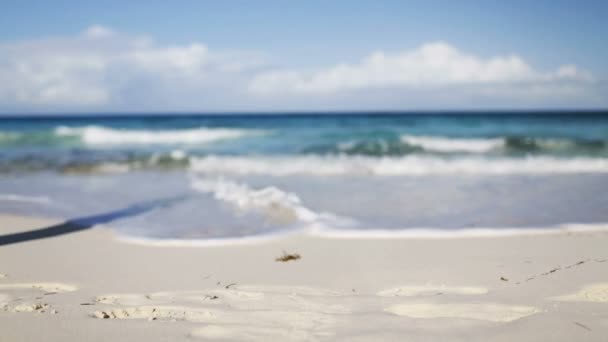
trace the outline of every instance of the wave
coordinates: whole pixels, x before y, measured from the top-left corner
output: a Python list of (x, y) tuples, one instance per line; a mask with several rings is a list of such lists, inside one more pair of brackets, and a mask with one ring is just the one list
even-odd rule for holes
[(454, 156), (428, 155), (418, 154), (399, 156), (334, 155), (247, 155), (243, 156), (190, 154), (178, 149), (161, 153), (144, 153), (140, 155), (109, 155), (97, 158), (78, 155), (73, 158), (57, 158), (34, 155), (27, 158), (0, 160), (0, 173), (15, 173), (51, 170), (66, 174), (123, 173), (139, 170), (175, 171), (186, 170), (215, 175), (260, 175), (281, 176), (302, 175), (325, 176), (358, 175), (394, 176), (403, 175), (464, 174), (554, 174), (577, 173), (608, 173), (608, 157), (564, 157), (540, 155), (530, 155), (521, 157), (511, 156), (464, 155)]
[(413, 146), (403, 143), (398, 140), (379, 138), (374, 139), (362, 140), (356, 140), (331, 144), (313, 145), (302, 150), (302, 154), (317, 154), (321, 155), (334, 154), (358, 155), (373, 156), (399, 156), (414, 153), (422, 153), (424, 152), (423, 148)]
[(510, 228), (506, 227), (496, 228), (474, 228), (452, 229), (422, 228), (392, 229), (367, 229), (363, 230), (335, 229), (311, 230), (307, 233), (311, 235), (325, 238), (348, 239), (375, 239), (414, 238), (437, 239), (468, 238), (501, 237), (512, 236), (527, 236), (550, 235), (560, 234), (602, 232), (608, 231), (608, 223), (568, 223), (541, 227), (531, 227)]
[(0, 131), (0, 147), (7, 147), (32, 146), (49, 146), (69, 142), (69, 139), (58, 139), (53, 132), (42, 130), (40, 131), (14, 132)]
[(504, 139), (500, 138), (477, 139), (471, 138), (466, 139), (456, 138), (451, 138), (427, 136), (414, 136), (404, 135), (400, 137), (401, 142), (405, 143), (412, 146), (417, 146), (427, 151), (444, 152), (459, 152), (480, 153), (484, 153), (504, 147)]
[(54, 154), (35, 153), (9, 158), (0, 158), (0, 173), (15, 173), (45, 171), (56, 171), (67, 174), (123, 173), (136, 170), (148, 169), (155, 170), (171, 170), (186, 169), (190, 163), (191, 153), (181, 149), (175, 149), (162, 152), (136, 152), (110, 151), (85, 152), (76, 149), (69, 153), (60, 155)]
[(310, 228), (297, 231), (284, 231), (241, 237), (230, 237), (203, 239), (153, 238), (121, 234), (117, 236), (119, 241), (130, 244), (160, 247), (197, 247), (247, 245), (262, 243), (280, 239), (295, 234), (328, 239), (353, 240), (361, 239), (366, 240), (409, 239), (459, 239), (525, 236), (548, 236), (563, 234), (604, 232), (608, 231), (608, 224), (602, 223), (592, 224), (563, 224), (545, 227), (511, 228), (478, 228), (450, 230), (446, 229), (426, 228), (393, 229), (389, 230), (383, 229), (356, 230), (324, 228)]
[[(246, 184), (233, 181), (222, 178), (199, 178), (193, 177), (190, 184), (193, 189), (204, 194), (210, 194), (215, 200), (228, 205), (232, 210), (230, 219), (224, 223), (224, 227), (228, 226), (237, 225), (244, 220), (248, 226), (263, 229), (243, 238), (236, 238), (236, 242), (242, 239), (251, 240), (262, 240), (272, 236), (276, 236), (314, 230), (335, 229), (347, 228), (354, 229), (357, 221), (326, 212), (317, 212), (305, 206), (296, 194), (284, 191), (274, 186), (270, 186), (257, 189), (253, 188)], [(205, 244), (221, 243), (229, 240), (234, 242), (235, 238), (228, 236), (208, 239), (205, 240)]]
[(28, 196), (16, 194), (0, 194), (0, 201), (14, 202), (31, 203), (43, 204), (47, 204), (51, 203), (51, 202), (50, 198), (43, 196)]
[(303, 149), (302, 154), (333, 155), (337, 154), (375, 156), (401, 156), (413, 154), (423, 155), (480, 154), (497, 156), (524, 155), (554, 155), (575, 156), (579, 155), (608, 156), (608, 142), (601, 140), (591, 140), (568, 138), (551, 138), (516, 136), (511, 136), (488, 138), (456, 138), (437, 136), (402, 135), (397, 138), (375, 138), (359, 140), (355, 140), (311, 146)]
[(94, 145), (140, 144), (195, 144), (208, 143), (223, 140), (241, 138), (247, 136), (263, 135), (268, 132), (263, 130), (222, 128), (209, 128), (203, 127), (192, 129), (148, 130), (138, 130), (116, 129), (99, 126), (74, 127), (60, 126), (55, 129), (54, 134), (61, 137), (79, 137), (84, 143)]
[(216, 199), (228, 203), (237, 209), (242, 212), (254, 211), (262, 214), (270, 221), (284, 224), (293, 223), (299, 221), (310, 222), (315, 220), (318, 215), (307, 208), (303, 207), (300, 200), (295, 194), (284, 192), (275, 187), (267, 187), (259, 190), (255, 190), (244, 184), (224, 180), (220, 178), (216, 180), (202, 180), (194, 181), (192, 185), (194, 189), (204, 193), (212, 193)]
[(326, 156), (307, 155), (303, 156), (219, 156), (193, 157), (190, 161), (190, 170), (209, 174), (268, 175), (276, 176), (305, 175), (335, 176), (344, 175), (417, 175), (440, 174), (528, 174), (591, 173), (608, 173), (608, 158), (590, 158), (586, 157), (572, 158), (561, 158), (542, 156), (537, 156), (522, 158), (490, 158), (478, 156), (470, 156), (455, 158), (444, 158), (433, 156), (425, 156), (411, 155), (400, 157), (386, 157), (378, 158), (363, 156)]
[(250, 213), (262, 215), (266, 222), (282, 225), (305, 224), (318, 224), (345, 225), (349, 220), (327, 213), (317, 213), (303, 206), (299, 197), (293, 193), (285, 192), (278, 188), (273, 186), (267, 187), (260, 189), (254, 189), (245, 184), (219, 178), (217, 179), (194, 179), (191, 184), (194, 189), (203, 193), (209, 193), (213, 195), (215, 199), (230, 204), (237, 212), (237, 214)]
[(190, 162), (190, 157), (187, 152), (178, 149), (165, 153), (156, 153), (149, 155), (144, 155), (137, 157), (131, 157), (126, 160), (122, 160), (97, 162), (91, 162), (83, 161), (71, 163), (64, 165), (49, 165), (49, 169), (54, 167), (63, 173), (83, 174), (106, 173), (123, 173), (136, 170), (147, 169), (164, 170), (183, 169), (187, 168)]
[(514, 152), (531, 152), (544, 153), (567, 154), (607, 152), (606, 150), (608, 146), (607, 142), (603, 140), (588, 140), (578, 139), (556, 138), (519, 137), (507, 137), (503, 139), (504, 141), (504, 147), (507, 151)]

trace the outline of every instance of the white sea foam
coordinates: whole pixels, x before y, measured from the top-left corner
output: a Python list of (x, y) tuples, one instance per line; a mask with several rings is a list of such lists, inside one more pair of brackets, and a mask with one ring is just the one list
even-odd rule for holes
[(304, 206), (297, 194), (286, 192), (273, 186), (258, 189), (254, 189), (245, 184), (239, 183), (221, 178), (214, 179), (212, 178), (192, 179), (191, 185), (195, 190), (205, 193), (211, 193), (216, 200), (225, 202), (234, 207), (238, 214), (249, 213), (261, 214), (267, 222), (284, 226), (286, 225), (313, 228), (317, 229), (327, 227), (341, 227), (351, 225), (355, 222), (326, 212), (318, 213)]
[(488, 238), (566, 234), (580, 233), (585, 234), (608, 231), (608, 224), (601, 223), (597, 224), (564, 224), (555, 226), (518, 228), (483, 228), (461, 229), (415, 228), (407, 229), (333, 229), (329, 227), (309, 226), (295, 231), (283, 230), (265, 234), (241, 237), (230, 237), (206, 239), (167, 239), (139, 237), (119, 234), (118, 239), (123, 242), (131, 244), (161, 247), (203, 247), (233, 245), (248, 245), (262, 243), (282, 238), (296, 234), (327, 239), (366, 240), (411, 239), (427, 239), (434, 240), (447, 239)]
[(229, 203), (240, 211), (245, 212), (249, 212), (253, 211), (261, 213), (270, 220), (284, 223), (303, 222), (313, 222), (318, 218), (318, 214), (303, 206), (299, 197), (292, 193), (285, 192), (275, 187), (268, 187), (256, 190), (246, 185), (226, 180), (221, 179), (205, 179), (197, 180), (192, 183), (193, 188), (199, 191), (213, 194), (214, 198)]
[(136, 130), (116, 129), (99, 126), (74, 127), (60, 126), (55, 129), (55, 134), (59, 136), (74, 136), (79, 137), (84, 142), (88, 144), (98, 145), (105, 144), (111, 145), (122, 144), (193, 144), (208, 143), (221, 140), (236, 139), (247, 136), (258, 135), (262, 135), (268, 132), (261, 130), (252, 130), (225, 128), (206, 128), (159, 130)]
[(454, 158), (443, 158), (431, 156), (420, 156), (412, 155), (401, 157), (388, 157), (378, 158), (363, 156), (321, 156), (307, 155), (305, 156), (282, 156), (278, 157), (262, 156), (210, 156), (199, 158), (192, 158), (191, 167), (193, 171), (212, 174), (232, 174), (247, 175), (251, 174), (280, 176), (299, 175), (320, 175), (324, 176), (339, 175), (416, 175), (439, 174), (548, 174), (573, 173), (608, 173), (608, 158), (589, 158), (585, 157), (564, 159), (544, 156), (539, 156), (523, 158), (485, 158), (477, 156)]
[(19, 202), (32, 203), (47, 204), (51, 202), (49, 198), (44, 196), (27, 196), (15, 194), (0, 194), (0, 201)]
[(130, 244), (139, 245), (159, 247), (207, 247), (233, 245), (252, 245), (271, 241), (293, 235), (306, 233), (308, 229), (303, 229), (299, 230), (282, 230), (277, 232), (241, 237), (226, 237), (218, 238), (196, 239), (182, 239), (176, 238), (172, 239), (162, 238), (152, 238), (122, 234), (117, 234), (117, 239), (122, 242)]
[(534, 226), (516, 228), (500, 227), (483, 227), (459, 229), (443, 229), (427, 227), (400, 229), (335, 229), (331, 228), (317, 229), (313, 229), (306, 232), (310, 235), (326, 238), (341, 239), (392, 239), (396, 238), (407, 239), (442, 239), (465, 238), (485, 238), (498, 237), (521, 236), (553, 235), (558, 234), (587, 233), (605, 232), (608, 231), (608, 223), (595, 223), (575, 224), (571, 224), (561, 224), (542, 227), (532, 227)]
[(186, 152), (182, 150), (174, 150), (170, 152), (170, 157), (177, 160), (182, 160), (188, 158), (188, 156)]
[(504, 140), (501, 138), (485, 139), (465, 138), (450, 138), (434, 136), (416, 136), (404, 135), (399, 138), (402, 142), (412, 146), (417, 146), (429, 151), (444, 152), (448, 153), (455, 152), (484, 153), (504, 146)]

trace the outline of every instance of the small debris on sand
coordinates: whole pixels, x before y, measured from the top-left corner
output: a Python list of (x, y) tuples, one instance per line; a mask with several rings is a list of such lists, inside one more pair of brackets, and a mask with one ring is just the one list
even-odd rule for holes
[(509, 279), (505, 277), (501, 276), (500, 279), (501, 281), (505, 281), (505, 282), (509, 281)]
[(591, 329), (587, 326), (581, 323), (577, 322), (572, 322), (576, 325), (586, 330), (591, 331)]
[(283, 262), (294, 261), (300, 259), (301, 257), (299, 254), (295, 253), (289, 253), (283, 252), (283, 255), (275, 259), (275, 261), (279, 262)]
[(94, 312), (94, 317), (104, 319), (109, 319), (112, 317), (109, 314), (103, 311), (98, 311)]
[(558, 267), (554, 268), (546, 272), (542, 273), (540, 274), (544, 276), (545, 276), (558, 271), (561, 270), (561, 267)]
[(4, 311), (15, 312), (35, 312), (42, 313), (47, 312), (45, 311), (49, 309), (49, 305), (45, 303), (24, 303), (13, 307), (5, 306), (4, 307)]

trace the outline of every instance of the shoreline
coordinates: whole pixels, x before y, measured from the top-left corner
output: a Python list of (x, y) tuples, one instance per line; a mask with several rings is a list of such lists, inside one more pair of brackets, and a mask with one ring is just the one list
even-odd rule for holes
[[(178, 338), (240, 340), (263, 340), (279, 337), (285, 340), (443, 340), (454, 341), (571, 340), (602, 341), (608, 325), (608, 234), (604, 231), (570, 231), (548, 234), (437, 239), (417, 239), (330, 238), (306, 235), (290, 235), (251, 244), (225, 245), (209, 248), (156, 247), (122, 243), (110, 229), (97, 227), (73, 233), (0, 247), (0, 308), (0, 340), (40, 340), (59, 341), (88, 339), (93, 341), (174, 340)], [(27, 231), (57, 224), (56, 220), (0, 215), (0, 235)], [(301, 254), (301, 259), (287, 262), (274, 261), (285, 252)]]
[(260, 235), (236, 237), (201, 239), (150, 238), (116, 234), (115, 239), (122, 243), (153, 247), (191, 247), (195, 248), (249, 245), (272, 242), (277, 240), (297, 237), (339, 240), (385, 240), (389, 239), (420, 240), (478, 239), (491, 238), (496, 238), (546, 236), (568, 234), (601, 233), (608, 233), (608, 223), (600, 223), (596, 224), (563, 224), (541, 228), (476, 228), (454, 229), (411, 228), (400, 230), (363, 230), (313, 229), (297, 231), (278, 232)]

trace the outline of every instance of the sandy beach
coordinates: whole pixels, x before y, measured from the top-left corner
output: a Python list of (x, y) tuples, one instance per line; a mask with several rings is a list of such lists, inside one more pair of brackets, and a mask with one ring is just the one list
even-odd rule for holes
[[(161, 341), (186, 339), (201, 340), (258, 340), (433, 341), (605, 341), (608, 328), (608, 232), (557, 232), (553, 234), (504, 237), (471, 237), (435, 239), (337, 239), (306, 236), (293, 236), (252, 244), (199, 247), (161, 247), (138, 245), (118, 241), (111, 230), (99, 227), (53, 237), (6, 244), (0, 247), (0, 341)], [(0, 217), (1, 236), (53, 226), (57, 221), (4, 215)], [(298, 254), (301, 258), (284, 262), (276, 261), (285, 253)]]
[(21, 1), (3, 1), (0, 12), (0, 342), (320, 341), (507, 342), (608, 342), (608, 44), (608, 1), (290, 1)]

